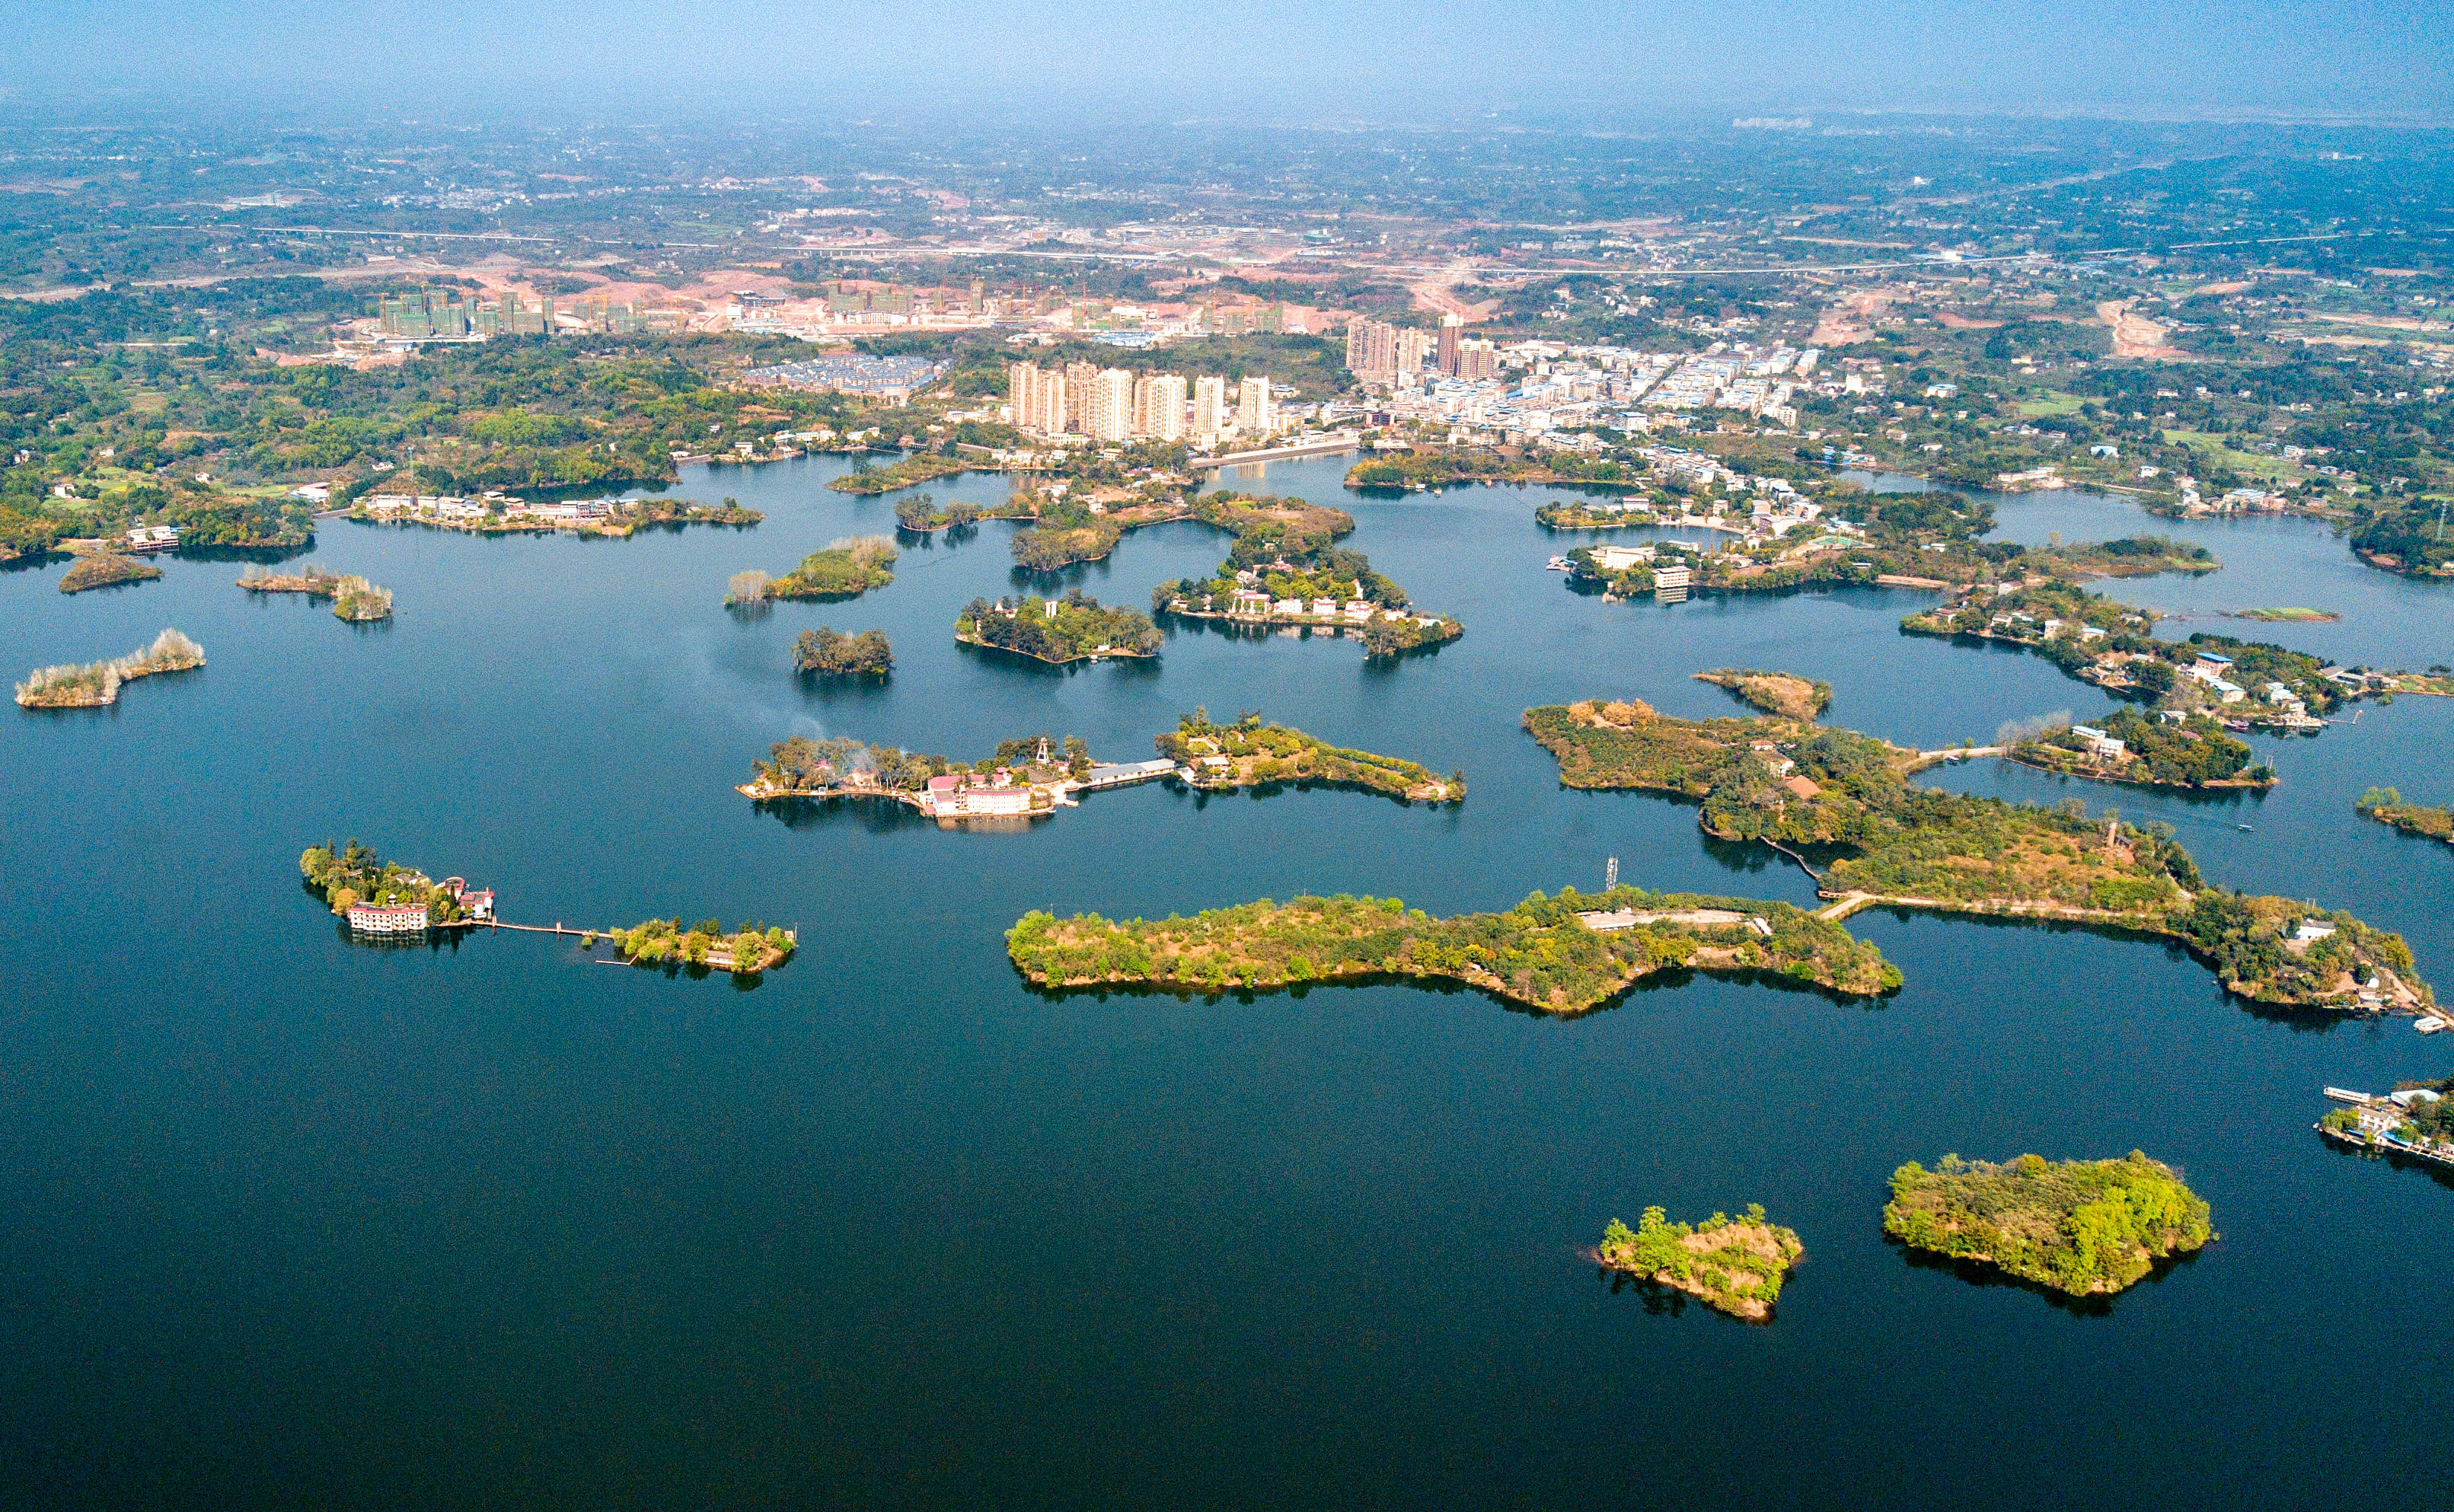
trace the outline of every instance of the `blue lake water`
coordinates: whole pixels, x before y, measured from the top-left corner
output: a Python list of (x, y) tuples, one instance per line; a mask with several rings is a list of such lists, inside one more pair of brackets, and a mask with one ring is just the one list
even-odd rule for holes
[[(162, 582), (64, 597), (54, 566), (0, 575), (0, 645), (18, 667), (125, 653), (173, 624), (205, 644), (206, 671), (132, 684), (111, 713), (0, 717), (0, 760), (20, 801), (0, 847), (10, 984), (0, 1027), (0, 1442), (18, 1501), (199, 1506), (1131, 1505), (1551, 1506), (1660, 1483), (1674, 1502), (2024, 1508), (2057, 1486), (2117, 1505), (2311, 1504), (2404, 1490), (2444, 1469), (2441, 1437), (2396, 1403), (2341, 1388), (2345, 1361), (2433, 1378), (2449, 1353), (2454, 1181), (2337, 1153), (2311, 1133), (2320, 1089), (2454, 1072), (2454, 1036), (2246, 1011), (2176, 951), (2078, 932), (1861, 915), (1908, 985), (1875, 1007), (1700, 979), (1556, 1022), (1459, 994), (1385, 985), (1221, 999), (1032, 994), (1006, 964), (1000, 933), (1028, 908), (1161, 913), (1306, 892), (1372, 892), (1447, 913), (1602, 878), (1808, 900), (1795, 868), (1702, 838), (1685, 804), (1567, 791), (1518, 723), (1526, 706), (1607, 694), (1692, 716), (1737, 707), (1690, 673), (1738, 663), (1829, 679), (1833, 722), (1928, 746), (2106, 699), (2034, 656), (1901, 635), (1909, 591), (1613, 605), (1566, 591), (1526, 489), (1358, 498), (1333, 457), (1228, 480), (1349, 508), (1374, 564), (1468, 630), (1438, 654), (1370, 667), (1352, 642), (1173, 632), (1158, 662), (1043, 672), (955, 646), (955, 611), (1016, 587), (1003, 523), (906, 550), (893, 585), (852, 603), (727, 613), (725, 578), (892, 525), (892, 502), (829, 492), (830, 458), (686, 476), (682, 492), (764, 509), (758, 528), (502, 541), (333, 522), (308, 559), (392, 588), (398, 619), (357, 629), (301, 600), (243, 595), (232, 564), (171, 560)], [(731, 790), (773, 740), (819, 731), (967, 756), (1042, 730), (1129, 760), (1197, 704), (1468, 773), (1472, 796), (1439, 811), (1331, 791), (1201, 800), (1154, 787), (1099, 795), (1024, 834), (945, 833), (885, 809), (760, 813)], [(2373, 781), (2445, 802), (2454, 703), (2408, 697), (2311, 739), (2260, 740), (2285, 778), (2269, 796), (2192, 802), (1981, 763), (1935, 773), (1952, 786), (2170, 818), (2216, 879), (2338, 903), (2408, 935), (2426, 975), (2454, 990), (2454, 851), (2358, 821), (2349, 802)], [(1904, 1159), (2115, 1155), (2137, 1147), (2179, 1164), (2214, 1206), (2221, 1241), (2095, 1315), (1908, 1262), (1879, 1232), (1885, 1178)], [(804, 949), (754, 988), (593, 964), (569, 942), (503, 933), (430, 950), (352, 947), (296, 879), (301, 847), (354, 836), (403, 860), (495, 886), (508, 919), (605, 925), (673, 914), (795, 924)], [(2454, 594), (2361, 569), (2323, 529), (2298, 522), (2166, 526), (2083, 500), (2005, 501), (2015, 539), (2172, 529), (2217, 551), (2223, 574), (2111, 585), (2129, 601), (2189, 611), (2302, 602), (2344, 613), (2339, 626), (2208, 624), (2386, 666), (2454, 660)], [(1655, 1309), (1577, 1258), (1608, 1220), (1658, 1202), (1691, 1218), (1758, 1200), (1808, 1252), (1768, 1328)], [(1225, 538), (1190, 523), (1144, 531), (1064, 579), (1111, 603), (1217, 563)], [(897, 667), (884, 686), (826, 690), (789, 673), (792, 637), (815, 624), (887, 631)], [(974, 476), (930, 492), (994, 499), (1005, 480)]]

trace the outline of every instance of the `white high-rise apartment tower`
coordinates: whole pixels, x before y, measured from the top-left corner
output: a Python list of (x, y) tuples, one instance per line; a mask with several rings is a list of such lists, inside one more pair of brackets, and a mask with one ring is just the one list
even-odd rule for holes
[(1206, 445), (1214, 443), (1228, 428), (1229, 420), (1226, 382), (1221, 375), (1204, 375), (1196, 379), (1193, 386), (1192, 433), (1197, 442)]
[(1130, 438), (1133, 429), (1135, 381), (1133, 374), (1122, 369), (1109, 369), (1099, 373), (1092, 385), (1091, 402), (1082, 423), (1083, 432), (1097, 441), (1120, 442)]
[(1237, 418), (1238, 433), (1248, 437), (1265, 436), (1277, 429), (1267, 375), (1246, 376), (1239, 385)]
[(1181, 375), (1161, 373), (1141, 378), (1135, 386), (1135, 433), (1139, 435), (1170, 442), (1181, 440), (1185, 433), (1186, 381)]

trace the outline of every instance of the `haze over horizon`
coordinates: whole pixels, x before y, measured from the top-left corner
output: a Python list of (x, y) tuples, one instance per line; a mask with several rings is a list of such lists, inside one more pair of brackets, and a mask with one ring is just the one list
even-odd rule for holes
[(15, 46), (0, 63), (0, 97), (57, 119), (207, 105), (316, 117), (347, 110), (477, 118), (543, 110), (619, 108), (655, 116), (741, 111), (919, 116), (1099, 111), (1265, 119), (1462, 119), (1493, 112), (1540, 122), (1875, 110), (2223, 118), (2442, 117), (2454, 91), (2454, 11), (2420, 0), (2003, 5), (1950, 0), (1901, 8), (1853, 0), (1778, 0), (1744, 16), (1691, 0), (1592, 8), (1469, 0), (1390, 14), (1380, 6), (1266, 0), (1227, 12), (1177, 4), (921, 5), (718, 0), (688, 10), (627, 0), (581, 8), (560, 0), (310, 5), (297, 0), (28, 1)]

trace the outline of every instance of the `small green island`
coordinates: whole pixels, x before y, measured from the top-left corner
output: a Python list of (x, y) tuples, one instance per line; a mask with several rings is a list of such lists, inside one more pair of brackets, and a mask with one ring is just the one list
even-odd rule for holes
[(2310, 624), (2338, 622), (2342, 616), (2337, 613), (2305, 607), (2259, 607), (2230, 612), (2228, 616), (2251, 621)]
[(1466, 795), (1462, 772), (1443, 778), (1414, 761), (1334, 746), (1295, 729), (1264, 723), (1259, 713), (1248, 713), (1232, 725), (1214, 724), (1203, 709), (1183, 718), (1177, 730), (1156, 737), (1158, 753), (1177, 762), (1188, 785), (1198, 791), (1218, 791), (1293, 783), (1351, 787), (1409, 801), (1456, 804)]
[[(789, 960), (797, 949), (795, 932), (751, 922), (728, 931), (714, 917), (685, 928), (678, 919), (650, 919), (629, 928), (605, 933), (623, 960), (642, 967), (704, 967), (743, 977), (753, 976)], [(582, 943), (593, 945), (593, 935)]]
[(1552, 531), (1604, 530), (1656, 523), (1654, 500), (1639, 494), (1623, 498), (1551, 498), (1535, 507), (1536, 523)]
[(1133, 609), (1105, 607), (1075, 588), (1061, 599), (1024, 595), (1014, 601), (976, 598), (958, 615), (955, 629), (957, 643), (1004, 651), (1054, 664), (1114, 658), (1145, 658), (1158, 655), (1163, 638), (1150, 617)]
[(872, 629), (849, 635), (823, 625), (815, 630), (802, 632), (795, 643), (794, 661), (795, 672), (828, 677), (857, 676), (886, 677), (892, 672), (893, 656), (889, 640), (882, 630)]
[(1016, 494), (1001, 505), (985, 506), (963, 501), (950, 501), (940, 506), (930, 494), (922, 493), (897, 502), (895, 507), (897, 529), (922, 535), (941, 529), (961, 530), (975, 525), (981, 519), (1026, 519), (1034, 516), (1027, 495)]
[(1875, 997), (1897, 989), (1901, 978), (1874, 946), (1857, 940), (1837, 923), (1777, 901), (1664, 894), (1624, 887), (1589, 897), (1565, 888), (1556, 897), (1535, 893), (1508, 911), (1436, 918), (1397, 899), (1349, 896), (1259, 901), (1159, 920), (1111, 920), (1095, 914), (1060, 918), (1036, 910), (1007, 932), (1008, 954), (1026, 978), (1044, 989), (1141, 985), (1199, 993), (1297, 986), (1312, 982), (1404, 978), (1454, 980), (1549, 1015), (1576, 1015), (1602, 1006), (1643, 977), (1679, 970), (1777, 979), (1846, 997)]
[(1961, 753), (1910, 751), (1861, 734), (1773, 716), (1681, 720), (1661, 716), (1639, 700), (1584, 702), (1527, 710), (1525, 729), (1559, 759), (1561, 785), (1583, 790), (1656, 790), (1700, 802), (1700, 827), (1720, 839), (1824, 848), (1833, 856), (1812, 874), (1835, 921), (1867, 906), (2088, 923), (2175, 940), (2209, 965), (2227, 991), (2255, 1001), (2361, 1013), (2423, 1011), (2436, 1001), (2403, 937), (2300, 899), (2232, 892), (2206, 880), (2167, 824), (2126, 825), (2114, 815), (2091, 815), (2078, 799), (2049, 807), (1912, 785), (1912, 774)]
[(729, 580), (727, 605), (747, 608), (773, 599), (845, 600), (891, 584), (898, 553), (891, 537), (875, 535), (840, 538), (806, 557), (788, 575), (775, 578), (755, 570), (735, 575)]
[(310, 566), (297, 574), (244, 572), (237, 581), (238, 586), (252, 593), (300, 594), (312, 599), (331, 599), (333, 615), (347, 622), (371, 622), (392, 617), (392, 595), (360, 575), (334, 574)]
[(492, 893), (471, 895), (457, 877), (438, 882), (412, 867), (386, 860), (353, 837), (338, 849), (329, 842), (304, 850), (298, 863), (307, 887), (324, 900), (332, 914), (348, 919), (354, 931), (390, 934), (421, 934), (432, 927), (454, 925), (492, 916)]
[(88, 664), (68, 664), (34, 669), (28, 680), (14, 684), (15, 702), (29, 709), (105, 708), (116, 702), (122, 684), (142, 677), (193, 670), (206, 665), (202, 647), (175, 629), (165, 629), (150, 646), (119, 658)]
[(970, 471), (970, 464), (959, 458), (923, 451), (908, 455), (879, 468), (864, 464), (829, 481), (830, 490), (863, 496), (874, 496), (941, 478), (957, 475)]
[(98, 553), (80, 557), (61, 577), (58, 588), (62, 594), (73, 594), (120, 584), (158, 579), (164, 575), (161, 568), (134, 557), (110, 553)]
[(1696, 679), (1724, 688), (1752, 707), (1795, 720), (1812, 721), (1828, 707), (1833, 694), (1829, 683), (1782, 673), (1760, 670), (1724, 668), (1694, 674)]
[(2395, 787), (2369, 787), (2355, 803), (2356, 812), (2363, 817), (2382, 823), (2404, 833), (2454, 843), (2454, 809), (2406, 803)]
[(1883, 1211), (1883, 1232), (1910, 1248), (1994, 1267), (2009, 1275), (2067, 1295), (2082, 1296), (2116, 1293), (2148, 1276), (2157, 1260), (2200, 1249), (2213, 1239), (2210, 1209), (2171, 1168), (2136, 1150), (2120, 1159), (2049, 1161), (2032, 1153), (2003, 1164), (1965, 1161), (1949, 1154), (1931, 1171), (1911, 1160), (1891, 1177), (1892, 1199)]
[(1592, 1256), (1601, 1267), (1695, 1297), (1717, 1310), (1747, 1321), (1768, 1322), (1785, 1277), (1802, 1259), (1802, 1243), (1795, 1231), (1771, 1224), (1761, 1204), (1753, 1204), (1738, 1219), (1718, 1212), (1700, 1224), (1671, 1223), (1661, 1206), (1644, 1208), (1636, 1229), (1613, 1218)]
[(2005, 754), (2013, 761), (2062, 775), (2134, 785), (2208, 791), (2234, 789), (2263, 790), (2274, 787), (2279, 779), (2273, 766), (2254, 760), (2251, 747), (2225, 732), (2221, 722), (2209, 715), (2172, 713), (2152, 720), (2133, 708), (2118, 709), (2098, 726), (2064, 725), (2015, 741)]

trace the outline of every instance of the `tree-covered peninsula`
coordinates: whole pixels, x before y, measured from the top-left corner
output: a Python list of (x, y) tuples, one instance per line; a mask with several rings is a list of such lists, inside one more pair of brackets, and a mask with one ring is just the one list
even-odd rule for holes
[(1646, 1207), (1634, 1230), (1613, 1218), (1593, 1256), (1601, 1266), (1696, 1297), (1719, 1311), (1750, 1321), (1768, 1321), (1787, 1273), (1802, 1260), (1802, 1243), (1795, 1231), (1771, 1224), (1759, 1203), (1736, 1219), (1718, 1212), (1701, 1224), (1671, 1223), (1661, 1206)]
[(828, 626), (802, 632), (794, 645), (795, 671), (823, 676), (886, 676), (891, 673), (893, 658), (890, 643), (882, 629), (871, 629), (848, 635)]
[(892, 583), (898, 554), (892, 540), (884, 536), (841, 537), (804, 558), (793, 572), (781, 577), (768, 578), (762, 574), (741, 574), (731, 579), (727, 603), (743, 606), (769, 599), (845, 600)]
[(2273, 766), (2254, 760), (2250, 746), (2227, 734), (2219, 720), (2201, 713), (2150, 719), (2134, 709), (2120, 708), (2095, 727), (2056, 726), (2017, 740), (2007, 754), (2013, 760), (2060, 774), (2135, 785), (2207, 790), (2271, 788), (2278, 781)]
[(2317, 656), (2274, 644), (2201, 632), (2180, 640), (2160, 640), (2151, 632), (2160, 615), (2063, 582), (2033, 582), (2001, 593), (1987, 586), (1901, 621), (1909, 633), (2017, 645), (2049, 658), (2067, 675), (2119, 696), (2179, 715), (2205, 714), (2232, 726), (2315, 731), (2326, 716), (2350, 700), (2391, 694), (2454, 695), (2454, 679), (2439, 675), (2335, 668)]
[(412, 868), (386, 860), (354, 838), (337, 851), (328, 843), (303, 851), (299, 865), (307, 886), (325, 900), (334, 915), (345, 915), (352, 904), (369, 903), (383, 906), (425, 905), (430, 924), (456, 923), (467, 917), (457, 892)]
[(1752, 707), (1794, 720), (1812, 721), (1829, 706), (1832, 695), (1831, 684), (1783, 673), (1753, 669), (1725, 668), (1694, 674), (1696, 679), (1722, 687)]
[(2258, 1001), (2354, 1011), (2416, 1010), (2435, 1000), (2401, 937), (2296, 899), (2232, 893), (2206, 881), (2167, 825), (2126, 826), (2111, 816), (2091, 816), (2078, 799), (2049, 807), (1915, 787), (1907, 776), (1941, 755), (1909, 751), (1860, 734), (1772, 717), (1680, 720), (1633, 700), (1529, 709), (1524, 726), (1559, 761), (1561, 784), (1579, 789), (1645, 789), (1700, 800), (1701, 827), (1719, 838), (1823, 847), (1838, 853), (1817, 878), (1834, 917), (1870, 906), (2090, 922), (2176, 939), (2211, 965), (2227, 990)]
[(1414, 761), (1335, 746), (1295, 729), (1264, 723), (1259, 713), (1248, 713), (1232, 725), (1214, 724), (1202, 709), (1183, 718), (1177, 729), (1156, 737), (1158, 751), (1194, 774), (1190, 784), (1199, 790), (1228, 790), (1289, 782), (1354, 787), (1409, 801), (1459, 802), (1466, 787), (1461, 771), (1443, 778)]
[(1548, 1014), (1574, 1015), (1599, 1007), (1645, 976), (1683, 969), (1721, 975), (1774, 978), (1851, 997), (1873, 997), (1898, 988), (1900, 976), (1873, 946), (1855, 940), (1838, 924), (1782, 903), (1618, 889), (1597, 896), (1534, 894), (1508, 911), (1435, 918), (1394, 898), (1346, 896), (1257, 902), (1158, 920), (1029, 913), (1006, 935), (1010, 957), (1028, 980), (1050, 989), (1135, 983), (1199, 993), (1398, 976), (1455, 980)]
[(59, 593), (71, 594), (126, 583), (159, 579), (164, 575), (161, 569), (138, 558), (109, 553), (98, 553), (81, 557), (63, 575), (58, 585)]
[(2079, 1296), (2118, 1292), (2148, 1275), (2156, 1260), (2201, 1248), (2212, 1239), (2209, 1205), (2187, 1188), (2174, 1169), (2135, 1151), (2122, 1159), (2051, 1161), (2031, 1153), (2004, 1164), (1964, 1161), (1949, 1154), (1931, 1171), (1911, 1160), (1892, 1175), (1892, 1199), (1883, 1211), (1884, 1232), (1912, 1248), (1982, 1264), (2058, 1291)]
[(35, 709), (105, 707), (115, 702), (122, 685), (127, 681), (151, 675), (193, 670), (206, 665), (202, 647), (175, 629), (165, 629), (151, 645), (128, 655), (102, 662), (36, 668), (26, 681), (14, 684), (14, 697), (19, 706)]
[(2405, 802), (2397, 789), (2390, 787), (2370, 787), (2355, 803), (2356, 812), (2363, 816), (2386, 825), (2404, 833), (2454, 843), (2454, 809)]
[(1088, 659), (1150, 657), (1158, 655), (1163, 637), (1148, 616), (1129, 608), (1107, 608), (1074, 588), (1061, 599), (1025, 595), (1015, 601), (976, 599), (958, 615), (955, 636), (959, 643), (998, 649), (1057, 664)]

